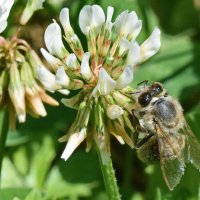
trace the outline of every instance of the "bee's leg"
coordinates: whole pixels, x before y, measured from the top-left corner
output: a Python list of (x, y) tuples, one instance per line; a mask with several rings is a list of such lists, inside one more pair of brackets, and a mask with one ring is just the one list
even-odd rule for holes
[(138, 142), (139, 134), (139, 132), (141, 132), (145, 133), (146, 131), (142, 126), (141, 128), (138, 118), (135, 116), (134, 111), (135, 110), (132, 110), (132, 114), (133, 115), (129, 114), (129, 119), (131, 123), (135, 130), (134, 134), (133, 135), (133, 140), (134, 146), (137, 146)]
[(137, 144), (136, 143), (136, 148), (139, 148), (149, 140), (153, 135), (154, 134), (150, 134), (146, 136)]
[(138, 141), (139, 133), (140, 131), (141, 133), (141, 129), (142, 127), (140, 125), (139, 121), (135, 115), (134, 113), (134, 109), (132, 112), (132, 116), (130, 113), (129, 115), (129, 119), (132, 125), (135, 130), (133, 134), (133, 140), (134, 146), (136, 146)]

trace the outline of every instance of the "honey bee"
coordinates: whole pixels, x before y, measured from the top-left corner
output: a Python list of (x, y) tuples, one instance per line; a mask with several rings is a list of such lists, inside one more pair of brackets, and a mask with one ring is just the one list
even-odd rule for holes
[(184, 173), (186, 162), (190, 162), (200, 171), (200, 145), (187, 123), (183, 115), (183, 110), (179, 102), (171, 96), (169, 96), (166, 90), (161, 83), (155, 82), (148, 86), (146, 80), (145, 84), (139, 86), (138, 90), (133, 93), (132, 96), (136, 101), (136, 106), (132, 113), (132, 123), (136, 130), (134, 134), (135, 140), (135, 145), (137, 149), (139, 157), (145, 162), (149, 162), (160, 161), (161, 168), (164, 179), (169, 189), (172, 190), (179, 182)]

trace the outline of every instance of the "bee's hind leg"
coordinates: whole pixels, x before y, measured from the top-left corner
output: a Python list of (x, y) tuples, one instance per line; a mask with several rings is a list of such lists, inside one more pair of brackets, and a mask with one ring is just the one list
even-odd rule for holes
[(154, 134), (149, 134), (145, 136), (140, 142), (136, 144), (136, 148), (139, 148), (149, 140)]

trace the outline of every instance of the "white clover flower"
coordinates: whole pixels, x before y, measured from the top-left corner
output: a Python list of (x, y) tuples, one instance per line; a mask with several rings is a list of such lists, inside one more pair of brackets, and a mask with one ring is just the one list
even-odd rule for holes
[[(128, 115), (132, 112), (134, 105), (133, 99), (127, 96), (127, 91), (133, 91), (129, 86), (133, 80), (133, 70), (135, 66), (153, 56), (160, 49), (160, 32), (158, 28), (155, 29), (150, 37), (140, 46), (135, 40), (139, 33), (142, 27), (142, 22), (138, 18), (134, 11), (131, 12), (125, 11), (118, 16), (114, 22), (112, 19), (114, 9), (108, 6), (106, 17), (101, 7), (97, 5), (86, 5), (81, 10), (79, 16), (79, 25), (82, 32), (86, 35), (88, 47), (85, 53), (82, 47), (81, 42), (71, 26), (69, 18), (69, 8), (63, 8), (60, 13), (60, 21), (64, 30), (64, 39), (62, 36), (61, 29), (55, 21), (46, 28), (45, 35), (45, 42), (49, 53), (42, 49), (42, 53), (46, 59), (55, 70), (51, 70), (48, 74), (47, 69), (41, 68), (39, 75), (41, 81), (48, 90), (61, 92), (61, 90), (78, 90), (77, 94), (69, 98), (64, 98), (61, 100), (65, 106), (79, 110), (77, 116), (68, 133), (60, 141), (68, 141), (62, 156), (66, 161), (72, 153), (83, 140), (86, 139), (86, 149), (88, 152), (94, 141), (101, 152), (101, 155), (105, 165), (110, 155), (110, 135), (112, 135), (122, 144), (126, 143), (133, 149), (133, 143), (128, 133), (133, 131)], [(65, 47), (62, 40), (65, 39), (70, 48)], [(55, 76), (52, 71), (57, 74)]]
[(0, 33), (4, 31), (7, 25), (7, 19), (9, 15), (9, 14), (14, 2), (14, 0), (1, 0), (0, 3)]

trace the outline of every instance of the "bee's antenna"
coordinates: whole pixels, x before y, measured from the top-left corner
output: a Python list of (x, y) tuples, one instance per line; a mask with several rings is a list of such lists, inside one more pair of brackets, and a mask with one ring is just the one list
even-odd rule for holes
[(139, 86), (143, 84), (144, 84), (144, 87), (147, 87), (148, 80), (145, 80), (136, 85)]

